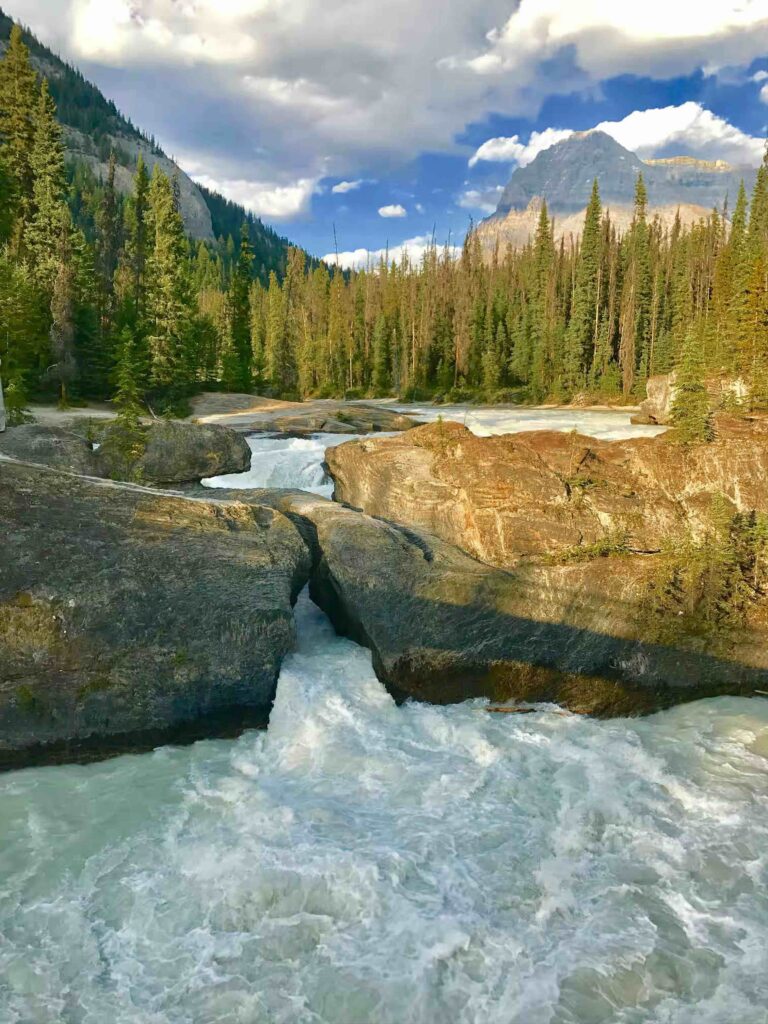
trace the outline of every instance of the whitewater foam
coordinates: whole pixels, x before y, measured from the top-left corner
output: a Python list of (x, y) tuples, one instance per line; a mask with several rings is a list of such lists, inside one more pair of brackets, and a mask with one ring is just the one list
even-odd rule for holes
[(277, 438), (254, 435), (246, 439), (252, 452), (251, 469), (245, 473), (224, 475), (203, 480), (203, 485), (212, 488), (254, 489), (259, 488), (298, 488), (330, 498), (333, 493), (334, 485), (325, 468), (325, 452), (328, 448), (354, 439), (358, 439), (359, 435), (316, 434), (306, 438)]
[(284, 665), (269, 731), (93, 765), (30, 770), (0, 777), (0, 1019), (9, 1024), (230, 1024), (727, 1024), (764, 1024), (768, 993), (764, 954), (768, 940), (768, 775), (763, 743), (768, 735), (768, 703), (735, 699), (704, 701), (643, 720), (592, 721), (547, 707), (530, 716), (489, 715), (482, 700), (447, 708), (411, 704), (398, 708), (372, 673), (370, 654), (336, 634), (304, 594), (298, 607), (299, 647)]
[(585, 435), (605, 440), (616, 440), (647, 436), (652, 437), (664, 432), (667, 428), (653, 425), (631, 424), (631, 412), (619, 410), (583, 410), (568, 407), (546, 408), (455, 405), (396, 405), (397, 410), (407, 414), (422, 422), (433, 422), (439, 419), (462, 423), (478, 436), (488, 436), (538, 430), (552, 430), (562, 432), (577, 431)]

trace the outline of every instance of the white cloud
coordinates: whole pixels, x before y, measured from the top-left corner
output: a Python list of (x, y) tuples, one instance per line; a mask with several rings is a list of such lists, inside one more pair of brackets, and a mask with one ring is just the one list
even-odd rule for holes
[(365, 182), (365, 179), (358, 179), (351, 181), (341, 181), (334, 185), (331, 190), (333, 194), (345, 194), (360, 189)]
[[(435, 0), (390, 0), (383, 18), (380, 0), (328, 3), (323, 0), (18, 0), (16, 6), (41, 37), (94, 75), (132, 119), (155, 134), (169, 151), (196, 150), (208, 176), (236, 183), (273, 183), (282, 188), (327, 177), (353, 181), (373, 165), (387, 168), (425, 152), (464, 152), (455, 139), (468, 123), (484, 121), (490, 110), (502, 115), (535, 117), (546, 96), (593, 89), (600, 80), (615, 73), (638, 73), (655, 78), (682, 75), (705, 66), (744, 68), (768, 51), (768, 0), (645, 0), (641, 4), (612, 0), (453, 0), (435, 17)], [(530, 144), (519, 141), (522, 160), (532, 159)], [(293, 204), (281, 198), (275, 205), (285, 210)]]
[[(363, 248), (339, 253), (337, 258), (335, 253), (328, 254), (321, 258), (330, 265), (337, 264), (344, 269), (361, 269), (369, 266), (375, 266), (383, 260), (399, 263), (406, 257), (412, 264), (419, 264), (432, 246), (432, 237), (428, 235), (422, 235), (406, 240), (394, 246), (373, 250)], [(449, 253), (454, 259), (460, 254), (461, 250), (454, 246), (449, 246)], [(442, 253), (444, 247), (440, 246), (438, 250)]]
[(479, 147), (467, 163), (473, 168), (479, 161), (514, 163), (520, 166), (526, 166), (540, 153), (571, 135), (572, 131), (568, 129), (548, 128), (541, 132), (533, 131), (527, 144), (521, 144), (518, 134), (511, 137), (497, 137), (488, 140)]
[[(756, 165), (761, 160), (765, 144), (763, 139), (748, 135), (693, 100), (679, 105), (635, 111), (621, 120), (600, 122), (595, 128), (610, 135), (624, 147), (644, 158), (649, 158), (664, 153), (671, 155), (693, 155), (708, 159), (721, 159), (737, 165)], [(524, 167), (541, 152), (573, 134), (569, 129), (548, 128), (541, 132), (532, 132), (528, 144), (522, 145), (518, 136), (492, 138), (483, 143), (469, 160), (469, 166), (474, 167), (481, 161), (512, 163)], [(459, 201), (459, 205), (472, 208), (472, 200), (480, 194), (470, 189)], [(768, 84), (760, 91), (761, 99), (768, 104)], [(478, 202), (476, 208), (483, 209)]]
[(203, 173), (195, 173), (190, 169), (190, 163), (184, 162), (193, 180), (211, 190), (218, 192), (258, 216), (271, 220), (285, 220), (293, 218), (308, 211), (312, 195), (318, 191), (318, 182), (314, 179), (302, 179), (289, 183), (280, 183), (260, 181), (236, 180), (213, 178)]
[(751, 76), (751, 81), (756, 83), (760, 83), (768, 80), (768, 71), (763, 70), (759, 70)]
[(463, 67), (479, 76), (496, 76), (527, 71), (571, 47), (577, 66), (595, 80), (614, 74), (634, 72), (657, 76), (691, 72), (711, 62), (745, 64), (765, 51), (768, 34), (768, 0), (721, 0), (704, 4), (697, 0), (644, 0), (643, 4), (608, 0), (522, 0), (501, 28), (492, 29), (487, 36), (489, 46), (482, 52), (469, 57), (454, 56), (450, 62), (456, 68)]
[(383, 218), (403, 218), (407, 216), (407, 211), (401, 204), (391, 204), (389, 205), (385, 205), (378, 209), (379, 216)]
[(486, 215), (494, 213), (497, 207), (500, 196), (503, 191), (503, 186), (496, 186), (486, 189), (467, 189), (456, 200), (458, 207), (470, 210), (477, 210)]
[(679, 105), (634, 112), (620, 121), (599, 123), (596, 127), (615, 138), (621, 145), (643, 157), (651, 157), (662, 151), (675, 151), (711, 159), (720, 158), (736, 164), (756, 165), (762, 157), (764, 140), (750, 136), (696, 102), (690, 101)]

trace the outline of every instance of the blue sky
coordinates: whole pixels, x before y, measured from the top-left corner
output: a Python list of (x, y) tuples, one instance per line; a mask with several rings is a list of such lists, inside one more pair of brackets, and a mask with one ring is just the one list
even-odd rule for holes
[(684, 154), (755, 165), (760, 159), (768, 111), (768, 0), (721, 0), (707, 5), (693, 0), (633, 0), (455, 0), (438, 6), (434, 0), (203, 0), (6, 0), (6, 9), (97, 82), (140, 127), (152, 133), (192, 176), (241, 202), (286, 235), (320, 256), (334, 252), (334, 228), (344, 263), (363, 260), (367, 253), (408, 242), (415, 256), (434, 231), (438, 242), (460, 242), (470, 221), (487, 215), (514, 168), (568, 132), (601, 126), (643, 157)]

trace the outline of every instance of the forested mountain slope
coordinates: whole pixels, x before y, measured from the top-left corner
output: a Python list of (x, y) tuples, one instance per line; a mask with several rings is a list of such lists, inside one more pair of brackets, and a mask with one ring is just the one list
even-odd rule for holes
[[(35, 68), (41, 76), (47, 78), (62, 126), (69, 164), (79, 166), (79, 180), (93, 178), (92, 185), (107, 178), (109, 155), (114, 152), (116, 159), (115, 188), (123, 195), (131, 195), (138, 156), (140, 152), (151, 176), (156, 163), (167, 176), (178, 180), (180, 210), (188, 234), (197, 241), (228, 243), (230, 236), (237, 241), (243, 221), (249, 224), (255, 275), (266, 282), (272, 269), (280, 275), (284, 271), (288, 241), (240, 206), (198, 185), (160, 148), (155, 139), (143, 133), (76, 68), (64, 61), (25, 30), (23, 36)], [(14, 21), (0, 9), (0, 57), (5, 50)]]

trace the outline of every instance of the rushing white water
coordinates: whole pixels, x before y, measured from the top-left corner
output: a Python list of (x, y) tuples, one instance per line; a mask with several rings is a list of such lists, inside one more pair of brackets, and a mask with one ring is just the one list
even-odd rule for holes
[(726, 699), (701, 702), (643, 720), (598, 722), (548, 709), (528, 716), (490, 715), (479, 701), (448, 708), (394, 704), (373, 674), (369, 653), (334, 635), (326, 619), (303, 597), (299, 606), (300, 644), (284, 666), (269, 731), (93, 765), (34, 769), (0, 777), (0, 1021), (9, 1024), (579, 1024), (764, 1024), (768, 993), (768, 702)]
[(250, 471), (245, 473), (225, 475), (206, 479), (202, 482), (206, 487), (247, 489), (258, 488), (299, 488), (330, 498), (333, 493), (333, 482), (324, 467), (325, 449), (353, 439), (359, 439), (359, 435), (318, 434), (307, 438), (272, 438), (255, 435), (246, 439), (253, 453)]
[(566, 407), (548, 409), (544, 408), (455, 405), (409, 405), (396, 405), (397, 409), (421, 421), (432, 422), (440, 418), (465, 424), (471, 431), (479, 436), (487, 436), (536, 430), (577, 431), (586, 435), (607, 440), (615, 440), (643, 436), (657, 436), (667, 428), (657, 426), (632, 424), (630, 412), (618, 410), (584, 410)]

